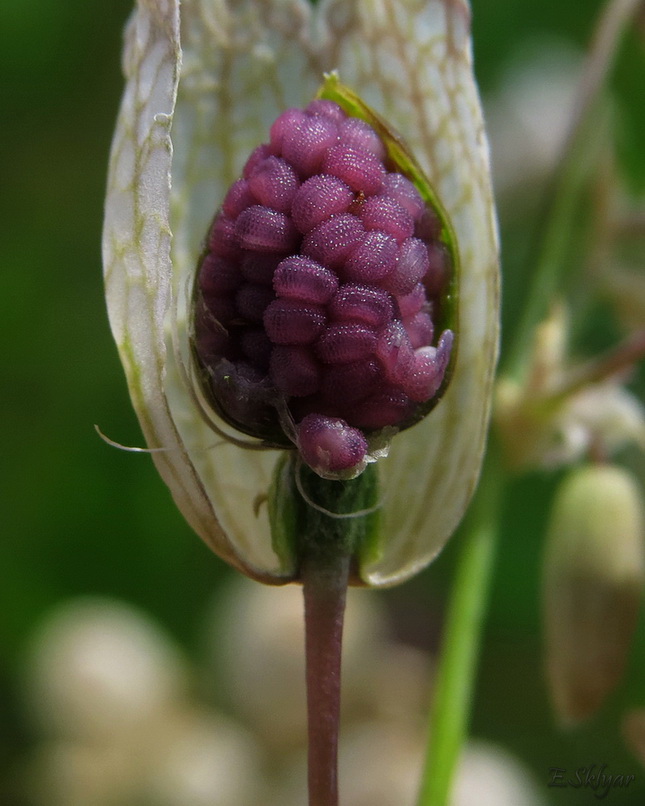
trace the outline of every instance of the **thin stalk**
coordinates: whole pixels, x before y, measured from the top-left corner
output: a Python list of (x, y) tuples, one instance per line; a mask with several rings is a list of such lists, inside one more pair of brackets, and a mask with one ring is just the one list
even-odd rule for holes
[(310, 554), (303, 559), (302, 574), (305, 609), (305, 636), (308, 727), (308, 772), (309, 806), (338, 806), (338, 784), (337, 765), (340, 712), (341, 665), (342, 633), (350, 563), (349, 556), (343, 554), (327, 557), (322, 561), (320, 555)]
[(484, 473), (466, 524), (444, 632), (438, 672), (430, 715), (430, 732), (426, 760), (417, 806), (444, 806), (448, 803), (454, 774), (468, 729), (471, 703), (498, 533), (498, 521), (502, 484), (501, 470), (494, 457), (494, 451), (489, 450)]
[(549, 395), (549, 401), (559, 402), (591, 384), (601, 382), (621, 372), (629, 371), (641, 360), (645, 357), (645, 328), (633, 334), (622, 343), (603, 355), (588, 362), (570, 373), (570, 377), (566, 378), (564, 382)]

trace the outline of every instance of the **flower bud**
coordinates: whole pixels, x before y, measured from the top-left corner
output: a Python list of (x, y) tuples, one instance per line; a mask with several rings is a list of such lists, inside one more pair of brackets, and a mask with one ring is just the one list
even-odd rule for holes
[(272, 123), (269, 140), (252, 151), (240, 177), (232, 184), (208, 231), (205, 250), (198, 266), (193, 301), (195, 362), (206, 402), (229, 426), (278, 447), (297, 448), (303, 461), (324, 479), (348, 479), (363, 473), (367, 463), (383, 456), (391, 436), (421, 420), (438, 402), (447, 385), (455, 335), (458, 308), (457, 255), (452, 228), (425, 179), (400, 139), (334, 75), (328, 77), (317, 99), (303, 109), (287, 109)]
[(564, 724), (573, 724), (593, 715), (622, 677), (637, 617), (645, 572), (643, 514), (640, 490), (630, 474), (619, 467), (594, 465), (575, 470), (563, 483), (557, 494), (548, 532), (544, 570), (543, 598), (547, 678), (555, 711)]
[[(486, 142), (470, 58), (469, 13), (466, 3), (435, 0), (420, 5), (396, 0), (393, 16), (376, 13), (370, 0), (351, 3), (351, 24), (336, 26), (336, 3), (311, 6), (298, 0), (224, 3), (216, 15), (206, 0), (140, 2), (127, 31), (124, 63), (127, 82), (111, 156), (104, 236), (104, 265), (110, 321), (128, 379), (131, 397), (159, 470), (185, 517), (217, 554), (254, 578), (276, 584), (298, 578), (297, 557), (272, 531), (265, 499), (281, 465), (279, 448), (296, 452), (321, 475), (346, 479), (377, 458), (379, 525), (355, 557), (356, 579), (376, 586), (407, 578), (435, 556), (459, 522), (476, 484), (485, 440), (497, 350), (498, 254)], [(314, 99), (324, 70), (336, 69), (352, 90)], [(457, 263), (462, 267), (458, 300), (452, 280)], [(387, 76), (364, 67), (377, 61), (388, 65)], [(240, 447), (240, 430), (254, 440), (249, 451)], [(386, 459), (386, 440), (400, 430)], [(369, 94), (369, 108), (358, 95)]]

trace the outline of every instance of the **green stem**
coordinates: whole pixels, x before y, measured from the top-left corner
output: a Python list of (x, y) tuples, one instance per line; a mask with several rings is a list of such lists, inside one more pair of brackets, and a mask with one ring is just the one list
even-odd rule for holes
[(496, 544), (502, 483), (503, 477), (493, 450), (489, 450), (480, 485), (468, 517), (459, 558), (445, 629), (430, 718), (430, 735), (418, 806), (445, 806), (448, 802), (453, 778), (463, 742), (467, 734), (471, 702)]
[(536, 327), (544, 318), (561, 282), (562, 275), (570, 253), (572, 224), (575, 220), (580, 193), (593, 155), (601, 145), (605, 131), (605, 117), (599, 114), (599, 102), (605, 81), (611, 69), (623, 31), (639, 8), (640, 0), (610, 0), (600, 17), (581, 79), (567, 137), (546, 195), (546, 203), (539, 220), (537, 231), (537, 248), (530, 256), (534, 261), (521, 318), (509, 342), (512, 346), (505, 358), (505, 370), (515, 377), (521, 378)]

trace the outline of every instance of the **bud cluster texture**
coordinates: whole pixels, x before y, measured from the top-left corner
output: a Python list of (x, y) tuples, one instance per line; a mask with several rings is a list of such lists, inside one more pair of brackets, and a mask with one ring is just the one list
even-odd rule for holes
[(196, 335), (197, 351), (218, 409), (228, 420), (254, 436), (264, 436), (281, 407), (288, 406), (287, 434), (291, 431), (305, 461), (321, 474), (361, 470), (369, 447), (365, 433), (403, 424), (413, 418), (418, 407), (434, 397), (442, 383), (451, 352), (453, 332), (446, 330), (436, 340), (433, 321), (449, 274), (449, 252), (440, 239), (441, 224), (435, 212), (428, 207), (411, 181), (391, 166), (381, 139), (367, 122), (347, 114), (332, 100), (316, 99), (305, 110), (288, 109), (271, 126), (270, 141), (253, 150), (240, 179), (231, 186), (210, 229), (198, 279)]

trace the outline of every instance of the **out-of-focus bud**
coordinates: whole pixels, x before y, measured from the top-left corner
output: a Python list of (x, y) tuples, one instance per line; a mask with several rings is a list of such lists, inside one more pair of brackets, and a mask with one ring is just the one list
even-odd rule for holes
[(555, 501), (548, 532), (544, 567), (543, 604), (547, 677), (554, 709), (563, 724), (574, 724), (593, 715), (621, 678), (628, 655), (637, 617), (645, 574), (643, 515), (641, 490), (630, 474), (620, 467), (597, 465), (576, 469), (562, 484)]
[[(301, 0), (221, 2), (215, 5), (205, 0), (140, 0), (127, 31), (124, 64), (127, 82), (112, 149), (103, 244), (108, 310), (135, 408), (158, 468), (187, 520), (218, 555), (253, 578), (277, 584), (299, 578), (298, 556), (271, 528), (267, 506), (257, 506), (267, 496), (281, 454), (275, 450), (245, 450), (227, 425), (257, 420), (257, 373), (221, 362), (243, 354), (266, 366), (268, 333), (272, 379), (295, 399), (342, 390), (367, 396), (377, 362), (360, 352), (378, 353), (397, 385), (378, 386), (382, 397), (367, 405), (342, 399), (355, 424), (339, 422), (339, 408), (306, 410), (301, 423), (290, 401), (282, 420), (295, 419), (294, 442), (305, 462), (324, 474), (351, 473), (378, 455), (378, 493), (366, 509), (379, 503), (378, 526), (355, 556), (355, 582), (384, 586), (410, 577), (436, 555), (460, 521), (477, 482), (486, 435), (497, 349), (498, 297), (498, 250), (486, 138), (471, 64), (470, 11), (466, 0), (393, 1), (387, 9), (372, 0), (333, 0), (313, 6)], [(360, 101), (355, 109), (374, 109), (388, 131), (400, 132), (408, 145), (388, 148), (388, 171), (396, 177), (408, 152), (427, 178), (435, 203), (425, 198), (433, 210), (443, 209), (439, 238), (401, 209), (400, 248), (378, 234), (347, 244), (353, 230), (379, 232), (400, 204), (377, 205), (362, 222), (354, 213), (369, 202), (370, 185), (350, 189), (352, 211), (338, 214), (342, 233), (305, 206), (308, 199), (320, 207), (318, 193), (301, 192), (303, 205), (287, 219), (283, 208), (295, 187), (292, 167), (315, 160), (320, 141), (298, 144), (288, 161), (257, 148), (271, 140), (271, 126), (286, 108), (307, 109), (326, 73), (335, 70)], [(262, 266), (244, 262), (244, 288), (224, 269), (216, 281), (234, 285), (211, 306), (214, 320), (246, 323), (229, 356), (214, 330), (211, 334), (217, 364), (200, 361), (220, 407), (207, 405), (195, 371), (194, 277), (214, 215), (225, 204), (231, 219), (215, 226), (219, 251), (225, 252), (233, 235), (248, 253), (260, 245), (290, 255), (295, 242), (307, 240), (307, 258), (319, 263), (336, 262), (332, 238), (344, 237), (344, 283), (382, 271), (392, 282), (391, 289), (361, 291), (360, 322), (322, 330), (320, 298), (330, 273), (299, 264), (294, 290), (288, 264), (278, 279), (262, 291)], [(430, 302), (440, 298), (427, 284), (424, 299), (417, 293), (422, 239), (440, 259), (445, 245), (461, 266), (458, 328), (429, 316)], [(435, 404), (449, 355), (453, 378), (432, 415), (398, 435), (389, 456), (366, 440), (359, 428), (384, 431)], [(340, 182), (327, 183), (327, 200), (333, 207), (360, 166), (345, 166), (346, 155), (333, 153), (324, 170), (341, 170)], [(381, 150), (356, 111), (350, 111), (349, 137)], [(248, 182), (231, 186), (253, 151), (268, 160), (263, 170), (247, 163)], [(299, 343), (314, 329), (318, 361), (310, 362)], [(390, 191), (414, 208), (418, 200), (393, 179)], [(319, 295), (300, 306), (300, 325), (288, 293)], [(333, 311), (356, 315), (356, 306), (341, 296)], [(445, 240), (443, 221), (450, 221), (455, 236)], [(401, 367), (419, 349), (412, 372)], [(246, 325), (259, 315), (266, 330)], [(372, 336), (375, 315), (384, 333)], [(292, 117), (279, 125), (293, 135)], [(202, 359), (210, 347), (204, 340), (197, 351)], [(317, 121), (318, 135), (334, 126)], [(298, 192), (308, 184), (297, 176)], [(213, 276), (202, 282), (202, 297)], [(396, 269), (387, 263), (396, 251)], [(322, 226), (329, 241), (318, 238)]]

